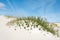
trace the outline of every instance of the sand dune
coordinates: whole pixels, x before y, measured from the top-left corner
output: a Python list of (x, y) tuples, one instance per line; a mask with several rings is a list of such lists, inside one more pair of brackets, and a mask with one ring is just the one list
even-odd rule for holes
[[(30, 30), (32, 31), (22, 30), (18, 28), (18, 30), (14, 30), (13, 28), (9, 28), (6, 24), (8, 21), (13, 20), (11, 18), (9, 19), (2, 15), (0, 15), (0, 40), (60, 40), (60, 37), (55, 36), (50, 33), (48, 33), (45, 31), (40, 31), (36, 29)], [(60, 23), (56, 23), (59, 25), (60, 27)], [(60, 31), (60, 28), (59, 29)], [(59, 31), (59, 33), (60, 33), (60, 32)]]

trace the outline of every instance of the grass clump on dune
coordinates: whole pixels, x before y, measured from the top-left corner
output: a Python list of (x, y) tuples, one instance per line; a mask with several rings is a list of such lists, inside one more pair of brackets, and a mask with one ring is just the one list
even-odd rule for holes
[[(25, 29), (29, 27), (30, 27), (30, 24), (32, 26), (33, 24), (34, 27), (39, 29), (38, 26), (40, 25), (42, 29), (47, 31), (55, 35), (56, 33), (57, 32), (53, 29), (55, 28), (49, 27), (49, 21), (48, 23), (46, 19), (41, 17), (37, 17), (31, 16), (32, 17), (28, 16), (30, 17), (23, 17), (17, 18), (7, 23), (7, 25), (15, 25), (15, 24), (20, 27), (21, 26), (25, 27), (23, 28)], [(24, 26), (24, 22), (27, 26), (27, 27)], [(32, 22), (32, 24), (29, 23)]]

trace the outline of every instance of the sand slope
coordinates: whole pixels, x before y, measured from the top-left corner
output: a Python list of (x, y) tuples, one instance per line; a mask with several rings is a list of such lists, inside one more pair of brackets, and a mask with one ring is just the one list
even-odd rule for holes
[[(40, 31), (36, 29), (31, 30), (33, 31), (21, 30), (18, 28), (18, 30), (14, 30), (13, 28), (10, 28), (5, 24), (10, 20), (12, 19), (9, 19), (4, 16), (0, 15), (0, 40), (60, 40), (60, 37), (53, 36), (51, 33), (48, 33), (44, 31)], [(58, 25), (60, 25), (59, 23)]]

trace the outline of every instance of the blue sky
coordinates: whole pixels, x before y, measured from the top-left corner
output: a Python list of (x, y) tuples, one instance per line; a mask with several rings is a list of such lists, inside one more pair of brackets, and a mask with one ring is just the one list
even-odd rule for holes
[(39, 16), (46, 17), (49, 22), (60, 22), (60, 0), (0, 0), (0, 14), (3, 15), (7, 15), (20, 16)]

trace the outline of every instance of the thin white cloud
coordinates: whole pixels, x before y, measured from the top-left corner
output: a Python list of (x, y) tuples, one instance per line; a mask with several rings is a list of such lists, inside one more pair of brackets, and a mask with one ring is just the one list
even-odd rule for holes
[(6, 5), (4, 3), (0, 2), (0, 10), (6, 10)]

